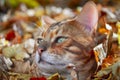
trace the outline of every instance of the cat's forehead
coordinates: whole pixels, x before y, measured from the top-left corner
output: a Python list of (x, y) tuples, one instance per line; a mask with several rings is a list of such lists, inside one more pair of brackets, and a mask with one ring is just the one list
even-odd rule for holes
[(66, 23), (70, 22), (69, 21), (69, 19), (66, 19), (52, 24), (50, 25), (46, 25), (42, 27), (41, 28), (41, 35), (45, 37), (46, 36), (50, 34), (57, 33), (55, 34), (60, 33), (58, 34), (62, 33), (64, 28), (62, 28), (66, 26), (67, 28)]
[(54, 29), (58, 27), (59, 28), (66, 25), (66, 23), (68, 23), (74, 20), (74, 17), (66, 19), (65, 19), (61, 21), (54, 23), (53, 24), (49, 26), (48, 31)]
[(81, 29), (84, 27), (81, 26), (80, 28), (80, 24), (77, 23), (74, 19), (75, 18), (70, 19), (66, 19), (59, 22), (57, 22), (53, 24), (48, 26), (47, 24), (47, 27), (43, 26), (44, 28), (44, 30), (43, 28), (40, 36), (42, 36), (44, 38), (50, 39), (57, 36), (67, 36), (65, 35), (70, 36), (75, 36), (79, 34), (79, 35), (84, 33), (84, 30)]
[(64, 24), (61, 24), (61, 22), (56, 22), (58, 23), (55, 23), (51, 25), (46, 27), (44, 25), (44, 29), (42, 28), (41, 27), (42, 30), (39, 36), (40, 37), (44, 38), (45, 40), (50, 41), (58, 36), (60, 36), (64, 34), (63, 29), (64, 28), (62, 28)]
[(53, 24), (48, 27), (47, 31), (48, 33), (54, 31), (52, 30), (56, 30), (56, 29), (61, 27), (63, 25), (62, 22), (57, 22)]

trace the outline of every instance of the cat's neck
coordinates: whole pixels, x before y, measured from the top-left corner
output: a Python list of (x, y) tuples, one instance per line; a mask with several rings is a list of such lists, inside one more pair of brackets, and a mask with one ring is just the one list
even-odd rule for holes
[[(92, 54), (89, 58), (90, 59), (86, 59), (88, 60), (84, 63), (86, 64), (82, 64), (78, 65), (80, 66), (78, 69), (78, 75), (79, 79), (77, 80), (90, 80), (91, 77), (96, 70), (97, 68), (97, 63), (95, 59), (94, 52), (92, 51), (89, 53)], [(81, 67), (82, 67), (82, 68), (81, 69)]]

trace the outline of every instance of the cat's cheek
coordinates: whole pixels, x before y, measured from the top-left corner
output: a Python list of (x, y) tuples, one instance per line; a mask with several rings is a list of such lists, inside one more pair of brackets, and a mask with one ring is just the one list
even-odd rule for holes
[(37, 65), (39, 64), (38, 61), (39, 63), (40, 57), (38, 51), (36, 51), (35, 57), (35, 61)]

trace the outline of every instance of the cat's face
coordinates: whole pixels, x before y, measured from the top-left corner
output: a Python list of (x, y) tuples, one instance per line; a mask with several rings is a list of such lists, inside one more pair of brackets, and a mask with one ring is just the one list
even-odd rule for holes
[[(42, 73), (45, 74), (53, 74), (58, 72), (59, 73), (64, 75), (65, 74), (69, 74), (70, 72), (69, 68), (68, 70), (67, 68), (70, 63), (74, 64), (78, 69), (79, 70), (83, 70), (89, 71), (91, 67), (84, 67), (87, 66), (91, 65), (95, 64), (92, 62), (95, 62), (93, 58), (92, 59), (92, 54), (90, 54), (90, 52), (95, 45), (95, 42), (93, 36), (94, 36), (93, 34), (96, 27), (95, 27), (97, 23), (97, 11), (94, 4), (92, 3), (87, 3), (84, 7), (81, 13), (81, 14), (76, 17), (71, 19), (67, 19), (60, 22), (56, 22), (53, 20), (47, 17), (43, 17), (47, 20), (49, 20), (48, 23), (49, 24), (43, 27), (38, 39), (37, 40), (37, 45), (36, 58), (36, 62), (40, 68)], [(88, 10), (89, 12), (86, 11)]]

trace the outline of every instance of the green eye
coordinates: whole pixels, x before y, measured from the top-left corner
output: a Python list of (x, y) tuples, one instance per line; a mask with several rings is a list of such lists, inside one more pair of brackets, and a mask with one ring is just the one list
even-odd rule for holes
[(61, 37), (57, 38), (56, 42), (59, 43), (65, 42), (64, 41), (68, 38), (64, 37)]

